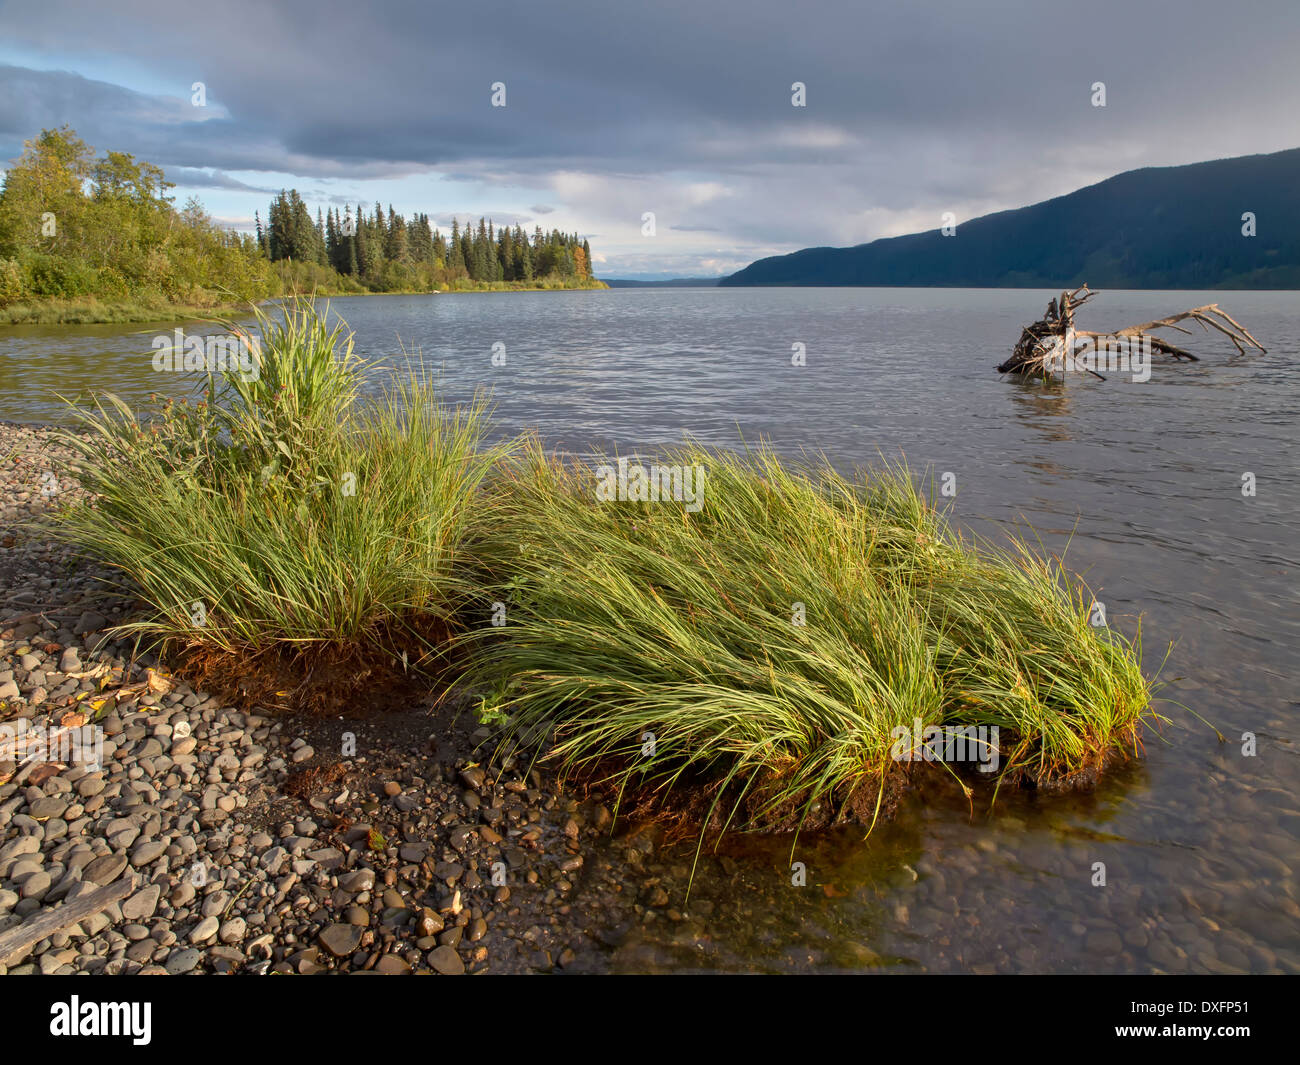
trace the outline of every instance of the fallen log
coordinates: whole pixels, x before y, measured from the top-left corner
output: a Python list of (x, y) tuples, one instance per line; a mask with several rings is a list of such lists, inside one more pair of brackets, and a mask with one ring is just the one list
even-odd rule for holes
[(1263, 353), (1267, 350), (1249, 331), (1215, 304), (1207, 304), (1155, 320), (1104, 332), (1075, 329), (1074, 313), (1095, 294), (1086, 284), (1072, 291), (1065, 291), (1050, 301), (1044, 317), (1024, 327), (1010, 358), (997, 367), (998, 373), (1012, 373), (1049, 378), (1070, 368), (1083, 369), (1104, 380), (1102, 375), (1076, 356), (1081, 350), (1092, 353), (1102, 350), (1109, 352), (1132, 351), (1142, 349), (1170, 356), (1176, 360), (1199, 361), (1194, 354), (1151, 333), (1155, 329), (1170, 329), (1191, 335), (1192, 331), (1179, 324), (1184, 321), (1195, 321), (1207, 332), (1218, 331), (1230, 339), (1240, 354), (1245, 354), (1248, 347)]
[(17, 926), (0, 933), (0, 964), (9, 965), (18, 962), (39, 942), (98, 913), (125, 898), (135, 885), (135, 877), (128, 874), (114, 883), (85, 894), (75, 900), (40, 910)]

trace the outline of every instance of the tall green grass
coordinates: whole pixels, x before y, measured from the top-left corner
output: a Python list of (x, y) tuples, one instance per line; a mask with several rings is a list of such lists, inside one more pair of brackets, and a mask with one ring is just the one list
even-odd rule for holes
[(494, 481), (491, 524), (474, 550), (507, 608), (504, 627), (482, 626), (472, 681), (486, 688), (485, 710), (516, 736), (555, 731), (554, 753), (566, 772), (588, 772), (619, 787), (665, 793), (685, 781), (711, 781), (725, 821), (743, 807), (754, 825), (843, 809), (865, 793), (877, 803), (891, 777), (906, 767), (891, 758), (892, 730), (903, 725), (997, 725), (1002, 732), (1002, 772), (1051, 780), (1098, 766), (1108, 754), (1130, 748), (1151, 697), (1133, 643), (1087, 623), (1091, 598), (1055, 564), (1019, 543), (1006, 552), (962, 541), (899, 467), (855, 484), (826, 466), (803, 468), (783, 463), (766, 448), (745, 456), (687, 448), (662, 457), (662, 464), (706, 467), (705, 506), (694, 515), (675, 502), (596, 502), (594, 470), (555, 462), (535, 446)]
[(475, 493), (498, 452), (484, 446), (487, 413), (481, 401), (457, 412), (444, 408), (429, 381), (413, 372), (391, 384), (375, 402), (358, 401), (361, 366), (341, 326), (330, 327), (309, 303), (297, 301), (274, 318), (257, 311), (261, 337), (260, 373), (250, 379), (237, 372), (213, 374), (205, 383), (210, 403), (174, 404), (136, 413), (110, 394), (77, 411), (82, 431), (63, 438), (78, 455), (82, 482), (98, 499), (60, 512), (56, 531), (111, 568), (123, 590), (141, 599), (147, 610), (125, 630), (188, 646), (257, 654), (270, 649), (365, 648), (417, 614), (450, 620), (467, 591), (454, 565)]

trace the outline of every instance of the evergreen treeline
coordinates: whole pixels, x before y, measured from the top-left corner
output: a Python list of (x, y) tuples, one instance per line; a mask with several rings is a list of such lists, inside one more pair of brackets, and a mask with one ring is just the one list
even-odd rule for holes
[(446, 237), (421, 213), (408, 219), (377, 204), (369, 215), (360, 207), (312, 215), (297, 191), (281, 192), (272, 204), (265, 227), (258, 212), (255, 235), (240, 234), (215, 224), (195, 198), (178, 211), (160, 167), (111, 150), (99, 158), (69, 127), (45, 131), (25, 145), (24, 155), (5, 173), (0, 205), (0, 318), (16, 321), (79, 321), (144, 320), (171, 312), (241, 303), (301, 291), (323, 294), (507, 287), (550, 288), (603, 287), (592, 275), (589, 244), (574, 234), (496, 226), (484, 219), (462, 232), (456, 222)]
[(530, 237), (520, 226), (497, 228), (491, 220), (480, 218), (477, 228), (467, 225), (463, 232), (455, 219), (448, 237), (432, 226), (427, 214), (414, 214), (409, 220), (389, 206), (386, 214), (378, 202), (369, 214), (361, 204), (316, 214), (315, 220), (297, 190), (281, 191), (271, 204), (265, 226), (256, 215), (257, 244), (272, 262), (293, 261), (326, 266), (374, 291), (425, 290), (464, 282), (489, 283), (582, 282), (592, 280), (589, 243), (576, 235), (553, 230), (548, 235), (537, 226)]

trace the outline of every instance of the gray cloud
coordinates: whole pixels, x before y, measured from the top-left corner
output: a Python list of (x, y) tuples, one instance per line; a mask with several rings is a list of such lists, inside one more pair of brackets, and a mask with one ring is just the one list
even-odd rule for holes
[(172, 167), (166, 169), (166, 179), (183, 188), (212, 189), (224, 189), (273, 194), (280, 190), (271, 188), (251, 185), (216, 170), (205, 170), (187, 167)]
[[(183, 173), (269, 172), (357, 181), (434, 171), (505, 193), (514, 188), (548, 190), (533, 215), (558, 213), (609, 234), (611, 258), (691, 272), (690, 262), (738, 260), (812, 244), (847, 244), (934, 224), (945, 209), (963, 218), (1056, 195), (1123, 170), (1290, 147), (1299, 143), (1293, 53), (1300, 31), (1300, 6), (1289, 0), (1259, 2), (1226, 17), (1219, 0), (1183, 0), (1174, 19), (1163, 6), (1096, 0), (1086, 10), (1015, 2), (730, 0), (711, 5), (675, 0), (635, 6), (563, 0), (534, 5), (486, 0), (459, 6), (404, 0), (358, 5), (340, 0), (225, 0), (220, 9), (168, 0), (115, 0), (111, 13), (90, 14), (78, 0), (45, 0), (4, 14), (8, 44), (35, 57), (83, 54), (136, 63), (172, 92), (151, 95), (70, 72), (0, 67), (0, 152), (11, 156), (38, 128), (68, 122), (96, 146), (121, 148)], [(660, 245), (640, 244), (639, 216), (650, 209), (659, 214)], [(209, 108), (192, 108), (188, 92), (193, 81), (206, 82)], [(491, 107), (491, 83), (505, 81), (508, 107)], [(1091, 107), (1091, 84), (1107, 83), (1107, 107)], [(807, 85), (807, 108), (790, 106), (794, 81)]]

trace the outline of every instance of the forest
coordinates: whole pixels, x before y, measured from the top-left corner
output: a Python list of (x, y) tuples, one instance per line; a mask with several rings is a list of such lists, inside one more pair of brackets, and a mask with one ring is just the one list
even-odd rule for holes
[(257, 211), (253, 233), (243, 233), (217, 223), (193, 196), (177, 209), (162, 167), (114, 150), (99, 155), (67, 126), (45, 130), (26, 144), (22, 156), (6, 171), (0, 195), (0, 322), (76, 322), (153, 320), (301, 292), (328, 295), (371, 292), (418, 292), (483, 289), (604, 287), (592, 274), (590, 245), (576, 234), (524, 230), (480, 219), (476, 228), (455, 221), (447, 236), (431, 226), (427, 213), (404, 217), (392, 208), (317, 210), (315, 220), (297, 189), (280, 192), (270, 205), (265, 224)]
[(390, 206), (386, 215), (379, 202), (368, 214), (362, 205), (317, 213), (314, 222), (307, 206), (296, 190), (282, 191), (271, 204), (265, 227), (256, 215), (257, 244), (271, 262), (293, 261), (324, 266), (372, 291), (417, 291), (456, 287), (463, 282), (517, 282), (522, 284), (580, 282), (591, 280), (589, 243), (576, 235), (553, 230), (548, 235), (536, 226), (530, 237), (519, 225), (496, 227), (492, 221), (480, 217), (476, 228), (467, 225), (463, 231), (454, 219), (449, 236), (432, 227), (428, 215), (417, 213), (408, 220)]

